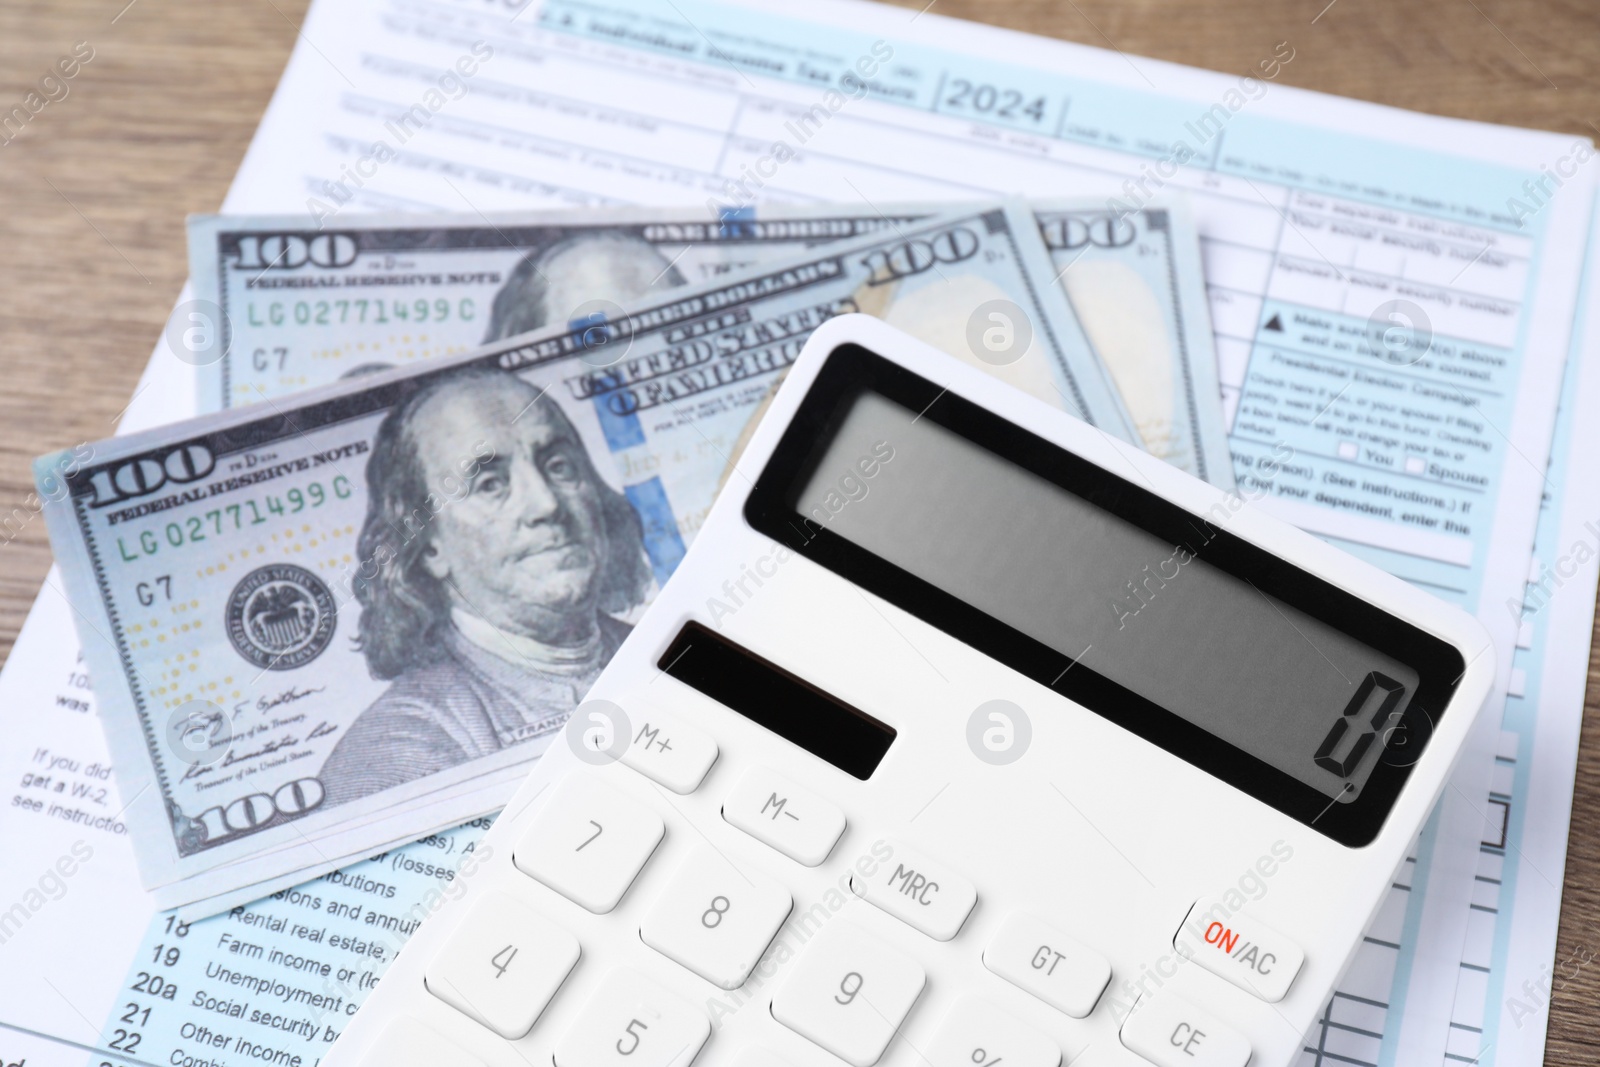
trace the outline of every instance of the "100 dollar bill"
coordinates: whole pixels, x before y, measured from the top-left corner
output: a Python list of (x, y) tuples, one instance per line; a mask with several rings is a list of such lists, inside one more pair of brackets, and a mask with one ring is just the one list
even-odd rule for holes
[[(210, 339), (197, 376), (201, 412), (269, 399), (371, 369), (459, 352), (527, 330), (558, 325), (607, 301), (632, 301), (795, 255), (805, 248), (889, 228), (948, 209), (948, 204), (858, 204), (748, 206), (711, 219), (700, 208), (636, 208), (462, 216), (358, 215), (323, 233), (296, 216), (195, 216), (189, 225), (192, 276), (198, 294), (216, 307), (197, 335)], [(1223, 487), (1232, 486), (1196, 232), (1187, 212), (1175, 204), (1114, 216), (1098, 202), (1064, 200), (1032, 204), (1061, 283), (1124, 409), (1116, 416), (1137, 426), (1137, 442), (1165, 460)], [(1023, 386), (1053, 401), (1044, 382), (1022, 382)]]
[[(164, 908), (304, 878), (403, 837), (490, 810), (510, 792), (471, 788), (536, 757), (585, 692), (698, 530), (743, 425), (819, 323), (840, 312), (867, 311), (914, 328), (923, 339), (1069, 403), (1077, 395), (1107, 406), (1104, 381), (1075, 377), (1062, 339), (1076, 329), (1026, 205), (989, 206), (897, 225), (878, 234), (822, 246), (784, 264), (677, 291), (601, 318), (92, 446), (91, 452), (41, 458), (35, 468), (54, 546), (80, 628), (143, 877)], [(971, 350), (974, 327), (985, 332), (981, 359)]]
[(1058, 270), (1058, 278), (1096, 354), (1114, 382), (1143, 447), (1152, 454), (1224, 489), (1234, 487), (1234, 475), (1223, 422), (1217, 363), (1196, 230), (1188, 211), (1177, 203), (1124, 212), (1107, 211), (1103, 201), (1033, 201), (1043, 239)]
[(778, 205), (731, 209), (712, 219), (703, 208), (622, 208), (470, 215), (355, 215), (321, 231), (302, 216), (195, 216), (188, 223), (191, 273), (197, 295), (216, 304), (221, 321), (206, 324), (207, 350), (197, 354), (199, 412), (204, 413), (269, 399), (359, 373), (462, 352), (529, 331), (563, 325), (598, 302), (633, 303), (681, 286), (703, 284), (758, 263), (784, 260), (820, 243), (857, 237), (938, 212), (937, 207), (883, 214), (865, 204), (810, 207)]

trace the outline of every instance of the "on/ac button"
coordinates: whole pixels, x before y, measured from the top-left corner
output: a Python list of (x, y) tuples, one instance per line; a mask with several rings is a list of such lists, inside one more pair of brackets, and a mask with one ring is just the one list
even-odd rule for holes
[(1249, 916), (1230, 909), (1215, 899), (1203, 899), (1195, 904), (1174, 938), (1174, 948), (1219, 976), (1268, 1002), (1281, 1001), (1305, 962), (1303, 950), (1289, 938)]

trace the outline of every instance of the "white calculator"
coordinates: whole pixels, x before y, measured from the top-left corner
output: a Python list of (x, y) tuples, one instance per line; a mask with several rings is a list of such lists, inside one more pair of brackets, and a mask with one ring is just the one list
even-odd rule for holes
[(330, 1067), (874, 1067), (1240, 1067), (1293, 1062), (1441, 788), (1492, 683), (1487, 634), (1466, 614), (866, 316), (832, 319), (811, 336), (681, 565), (457, 878), (329, 1053)]

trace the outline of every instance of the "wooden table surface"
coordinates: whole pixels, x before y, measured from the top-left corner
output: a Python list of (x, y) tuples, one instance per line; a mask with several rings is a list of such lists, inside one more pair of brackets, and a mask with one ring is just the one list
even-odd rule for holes
[[(203, 4), (170, 0), (5, 0), (0, 6), (0, 112), (9, 111), (57, 59), (85, 40), (95, 51), (63, 99), (48, 104), (18, 139), (0, 146), (0, 653), (7, 654), (51, 559), (43, 524), (28, 508), (31, 457), (109, 435), (135, 384), (185, 276), (184, 215), (217, 209), (295, 41), (307, 0), (244, 0)], [(1223, 71), (1243, 72), (1284, 39), (1297, 51), (1281, 82), (1438, 114), (1600, 137), (1600, 7), (1591, 0), (1294, 0), (936, 0), (936, 12)], [(1600, 692), (1592, 659), (1557, 957), (1600, 955)], [(1600, 1062), (1600, 968), (1589, 966), (1555, 992), (1547, 1062)]]

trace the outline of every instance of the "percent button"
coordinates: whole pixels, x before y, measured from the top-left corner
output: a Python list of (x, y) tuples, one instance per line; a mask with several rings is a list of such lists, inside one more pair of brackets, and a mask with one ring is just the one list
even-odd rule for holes
[(980, 998), (968, 995), (957, 1002), (927, 1046), (927, 1058), (933, 1067), (1059, 1067), (1062, 1057), (1061, 1049), (1053, 1039)]

